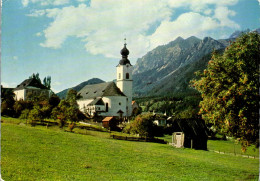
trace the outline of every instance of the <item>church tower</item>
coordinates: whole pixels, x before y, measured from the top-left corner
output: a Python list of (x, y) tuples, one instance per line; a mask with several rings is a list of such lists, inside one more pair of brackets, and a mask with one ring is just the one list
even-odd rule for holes
[(128, 59), (129, 51), (126, 47), (127, 44), (125, 43), (123, 48), (121, 51), (122, 58), (117, 66), (117, 87), (127, 96), (126, 101), (126, 111), (125, 115), (127, 116), (131, 116), (132, 112), (132, 82), (133, 84), (132, 75), (132, 66), (129, 60)]

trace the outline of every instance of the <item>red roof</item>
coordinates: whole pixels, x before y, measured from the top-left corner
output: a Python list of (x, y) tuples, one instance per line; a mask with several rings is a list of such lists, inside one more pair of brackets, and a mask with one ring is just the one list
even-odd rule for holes
[(101, 121), (104, 122), (108, 122), (114, 118), (112, 117), (106, 117)]

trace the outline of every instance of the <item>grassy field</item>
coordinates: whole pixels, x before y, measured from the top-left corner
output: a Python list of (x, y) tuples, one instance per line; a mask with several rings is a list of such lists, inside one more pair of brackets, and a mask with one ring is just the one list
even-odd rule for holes
[(227, 155), (223, 155), (212, 152), (188, 149), (177, 149), (168, 145), (162, 144), (114, 140), (109, 138), (109, 133), (90, 131), (88, 135), (84, 135), (67, 132), (59, 129), (48, 129), (39, 126), (33, 127), (22, 125), (2, 123), (1, 128), (1, 171), (2, 177), (5, 181), (14, 180), (49, 180), (112, 180), (258, 180), (258, 171), (259, 161), (256, 159), (251, 159)]

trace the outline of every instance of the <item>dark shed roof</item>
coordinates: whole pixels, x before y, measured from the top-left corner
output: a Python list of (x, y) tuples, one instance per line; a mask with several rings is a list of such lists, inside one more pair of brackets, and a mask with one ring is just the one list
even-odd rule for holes
[(208, 137), (207, 128), (204, 121), (201, 119), (178, 119), (174, 121), (175, 125), (177, 124), (180, 130), (178, 130), (184, 132), (185, 135), (191, 138), (198, 137)]
[(27, 79), (25, 80), (14, 89), (15, 90), (26, 89), (28, 87), (33, 87), (43, 89), (49, 89), (46, 87), (40, 82), (36, 79), (34, 78), (29, 78), (31, 79)]
[(80, 99), (92, 99), (97, 97), (112, 96), (125, 96), (121, 91), (115, 84), (114, 82), (108, 82), (104, 83), (90, 85), (87, 85), (80, 90), (78, 94), (79, 94), (83, 97)]

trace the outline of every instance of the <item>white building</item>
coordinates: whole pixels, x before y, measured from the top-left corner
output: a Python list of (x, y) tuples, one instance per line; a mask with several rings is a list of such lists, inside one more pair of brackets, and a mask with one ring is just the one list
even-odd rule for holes
[(124, 48), (121, 51), (122, 58), (117, 66), (117, 79), (116, 84), (113, 82), (109, 82), (91, 85), (87, 85), (83, 88), (78, 93), (82, 98), (77, 101), (78, 104), (81, 111), (88, 114), (92, 116), (94, 115), (105, 116), (113, 116), (122, 118), (123, 117), (127, 117), (131, 116), (132, 112), (132, 65), (128, 59), (129, 51), (126, 47), (126, 44), (124, 44)]
[(30, 78), (25, 80), (15, 88), (13, 89), (15, 96), (15, 100), (27, 100), (31, 97), (36, 96), (41, 96), (39, 95), (46, 97), (48, 100), (49, 96), (50, 98), (51, 90), (47, 88), (37, 80), (34, 78)]

